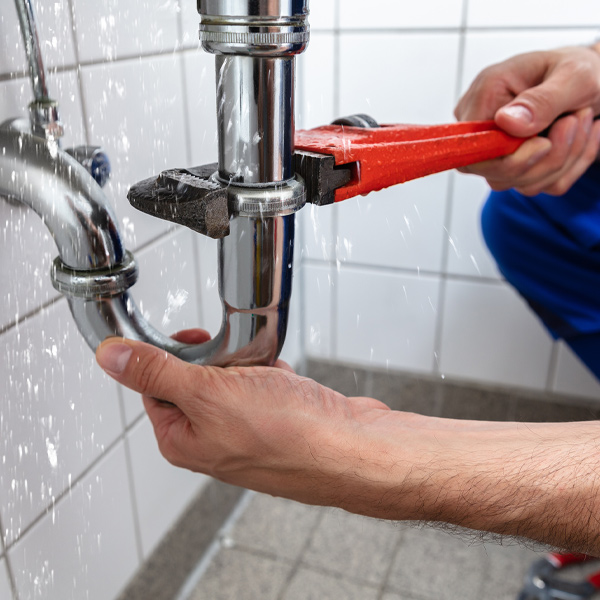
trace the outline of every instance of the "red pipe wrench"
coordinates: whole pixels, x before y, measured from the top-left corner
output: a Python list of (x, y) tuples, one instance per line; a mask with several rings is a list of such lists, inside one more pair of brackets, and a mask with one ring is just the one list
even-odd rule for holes
[(304, 178), (307, 188), (307, 201), (320, 205), (337, 202), (431, 174), (496, 158), (514, 153), (527, 139), (510, 136), (498, 128), (493, 121), (459, 122), (451, 124), (422, 126), (408, 125), (378, 125), (367, 115), (355, 115), (315, 129), (297, 131), (295, 139), (295, 170)]

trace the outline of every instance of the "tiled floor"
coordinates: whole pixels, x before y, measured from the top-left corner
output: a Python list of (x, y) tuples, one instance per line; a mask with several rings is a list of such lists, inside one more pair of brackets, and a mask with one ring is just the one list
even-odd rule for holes
[[(515, 543), (502, 546), (492, 541), (484, 543), (465, 534), (451, 534), (430, 528), (412, 528), (407, 525), (380, 521), (349, 514), (337, 509), (304, 506), (290, 501), (254, 494), (240, 518), (220, 533), (218, 550), (202, 574), (188, 600), (515, 600), (527, 570), (538, 554)], [(307, 373), (313, 378), (348, 395), (369, 395), (384, 401), (396, 409), (456, 418), (534, 421), (584, 420), (598, 417), (598, 407), (570, 398), (545, 398), (468, 387), (444, 382), (429, 381), (401, 374), (377, 373), (344, 367), (311, 363)]]

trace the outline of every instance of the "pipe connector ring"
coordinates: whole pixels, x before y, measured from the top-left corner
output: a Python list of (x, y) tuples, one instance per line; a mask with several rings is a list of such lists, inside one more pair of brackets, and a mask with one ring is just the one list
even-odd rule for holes
[(75, 270), (66, 266), (58, 256), (54, 261), (51, 271), (51, 277), (54, 288), (64, 295), (69, 296), (88, 299), (110, 298), (121, 294), (128, 290), (136, 282), (138, 275), (138, 269), (133, 255), (127, 251), (123, 262), (116, 266), (111, 268), (91, 270)]
[(226, 186), (228, 197), (229, 212), (231, 216), (239, 216), (255, 218), (265, 218), (289, 215), (298, 211), (306, 204), (306, 188), (302, 178), (297, 175), (293, 178), (279, 183), (273, 183), (266, 186), (239, 186), (232, 184)]

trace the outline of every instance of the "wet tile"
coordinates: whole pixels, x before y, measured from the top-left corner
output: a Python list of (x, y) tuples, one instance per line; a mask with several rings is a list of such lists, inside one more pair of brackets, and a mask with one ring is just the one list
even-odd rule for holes
[(381, 584), (393, 557), (393, 552), (398, 540), (399, 531), (393, 523), (380, 521), (359, 516), (335, 509), (326, 513), (313, 537), (310, 546), (301, 561), (306, 565), (321, 568), (342, 575), (351, 577), (355, 580), (375, 584)]
[(373, 374), (372, 385), (369, 395), (383, 402), (395, 410), (411, 412), (432, 416), (438, 416), (441, 396), (440, 383), (400, 373), (377, 373)]
[(366, 382), (369, 376), (369, 372), (363, 369), (353, 367), (345, 365), (313, 360), (307, 361), (307, 376), (321, 384), (337, 391), (347, 396), (360, 396), (366, 394)]
[(233, 549), (221, 551), (208, 568), (195, 591), (190, 595), (189, 600), (274, 600), (278, 597), (292, 569), (292, 564), (279, 563), (272, 559)]
[(294, 576), (288, 588), (283, 596), (283, 600), (376, 600), (378, 596), (378, 590), (376, 586), (369, 587), (352, 583), (346, 579), (329, 575), (305, 568), (301, 568)]
[(247, 509), (236, 524), (229, 536), (233, 541), (235, 545), (271, 553), (278, 558), (285, 558), (291, 560), (297, 559), (304, 548), (316, 524), (322, 513), (320, 508), (301, 504), (288, 500), (273, 497), (263, 494), (257, 494)]
[(440, 417), (474, 420), (505, 421), (511, 419), (514, 405), (514, 401), (509, 393), (491, 391), (446, 383), (442, 387), (443, 404)]

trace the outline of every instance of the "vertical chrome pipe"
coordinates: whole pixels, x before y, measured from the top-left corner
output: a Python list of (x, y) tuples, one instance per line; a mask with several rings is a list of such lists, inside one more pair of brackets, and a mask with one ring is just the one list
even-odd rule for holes
[(293, 176), (292, 163), (294, 136), (294, 58), (268, 58), (245, 56), (216, 55), (217, 103), (219, 135), (219, 175), (222, 180), (234, 182), (239, 185), (254, 185), (287, 180)]
[(22, 36), (24, 42), (28, 63), (28, 67), (33, 89), (34, 97), (36, 101), (45, 101), (49, 99), (46, 76), (37, 30), (34, 10), (32, 0), (15, 0)]

